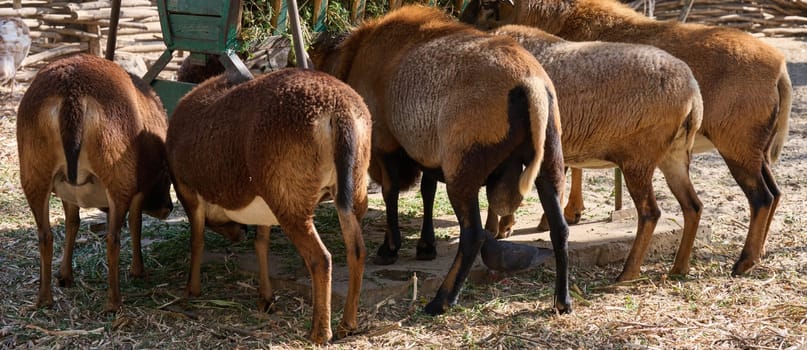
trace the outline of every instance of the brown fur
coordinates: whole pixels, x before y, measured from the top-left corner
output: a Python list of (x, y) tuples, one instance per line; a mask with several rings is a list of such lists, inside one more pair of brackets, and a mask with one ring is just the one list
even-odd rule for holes
[(733, 269), (733, 274), (742, 274), (756, 265), (764, 253), (764, 243), (781, 193), (773, 177), (770, 167), (780, 154), (788, 133), (788, 123), (792, 99), (792, 88), (782, 53), (746, 33), (733, 29), (650, 19), (613, 0), (516, 0), (516, 8), (505, 14), (507, 5), (501, 4), (502, 16), (501, 21), (486, 21), (485, 25), (497, 25), (509, 23), (536, 26), (566, 39), (576, 41), (595, 40), (629, 42), (652, 45), (665, 50), (689, 65), (700, 86), (704, 103), (703, 123), (700, 132), (703, 138), (696, 140), (695, 151), (700, 152), (716, 148), (724, 158), (735, 179), (746, 194), (751, 210), (749, 229), (744, 249)]
[[(391, 12), (382, 18), (366, 22), (338, 43), (321, 41), (313, 45), (311, 56), (316, 66), (347, 82), (363, 96), (373, 117), (373, 162), (381, 162), (381, 181), (391, 229), (397, 229), (397, 198), (400, 187), (396, 178), (401, 163), (411, 159), (422, 168), (436, 171), (445, 180), (449, 197), (461, 225), (460, 250), (436, 297), (425, 309), (430, 314), (441, 313), (454, 302), (485, 237), (480, 220), (477, 195), (489, 175), (509, 158), (516, 157), (527, 166), (519, 178), (519, 194), (524, 195), (536, 178), (544, 153), (548, 122), (560, 133), (554, 88), (543, 69), (530, 54), (509, 38), (492, 36), (457, 22), (436, 9), (419, 6), (407, 6)], [(565, 265), (559, 260), (556, 307), (562, 311), (569, 311), (568, 291), (564, 289), (566, 274)], [(389, 233), (379, 252), (396, 257), (401, 240), (399, 231), (393, 238)], [(565, 222), (554, 230), (565, 249)], [(524, 116), (513, 111), (515, 99), (524, 102)], [(559, 150), (559, 139), (546, 152)], [(565, 259), (565, 251), (556, 251), (557, 259)], [(554, 168), (562, 169), (562, 160)]]
[(204, 224), (221, 225), (231, 221), (259, 225), (256, 248), (260, 266), (260, 306), (265, 309), (272, 301), (266, 258), (270, 222), (254, 222), (231, 213), (216, 212), (217, 208), (234, 211), (245, 208), (256, 198), (262, 199), (270, 209), (257, 214), (262, 218), (274, 216), (303, 258), (312, 276), (314, 306), (311, 339), (319, 345), (328, 341), (332, 334), (330, 326), (331, 265), (330, 254), (320, 240), (313, 223), (314, 210), (324, 193), (334, 196), (346, 247), (351, 277), (347, 301), (339, 333), (340, 337), (357, 328), (357, 312), (365, 252), (360, 223), (367, 207), (366, 175), (370, 153), (370, 116), (360, 96), (343, 83), (323, 73), (287, 68), (235, 86), (229, 85), (223, 75), (207, 80), (183, 98), (172, 116), (167, 143), (171, 168), (179, 197), (189, 216), (192, 230), (191, 268), (188, 285), (188, 294), (195, 296), (200, 294), (200, 271)]
[[(130, 75), (114, 63), (94, 56), (78, 55), (56, 61), (41, 69), (23, 97), (18, 110), (17, 131), (22, 186), (37, 223), (41, 260), (40, 290), (37, 305), (44, 306), (52, 304), (50, 281), (53, 244), (48, 211), (48, 200), (52, 192), (61, 197), (66, 213), (66, 241), (59, 278), (61, 286), (72, 284), (72, 250), (79, 223), (78, 206), (108, 208), (107, 256), (109, 267), (109, 297), (105, 308), (110, 311), (117, 310), (121, 305), (118, 271), (119, 236), (127, 210), (134, 251), (131, 273), (137, 276), (144, 274), (140, 246), (141, 210), (159, 218), (165, 218), (171, 210), (169, 191), (170, 187), (164, 144), (167, 127), (164, 109), (155, 93), (138, 78)], [(71, 191), (81, 191), (94, 185), (103, 185), (103, 191), (91, 196), (72, 195)]]
[[(656, 167), (661, 168), (686, 217), (682, 243), (683, 256), (689, 257), (690, 239), (694, 239), (701, 212), (701, 204), (689, 179), (689, 165), (691, 149), (702, 118), (702, 101), (697, 82), (686, 64), (663, 51), (651, 46), (603, 42), (569, 42), (535, 28), (523, 26), (507, 25), (495, 30), (494, 34), (513, 37), (538, 59), (557, 87), (562, 124), (567, 126), (562, 137), (565, 164), (572, 167), (604, 168), (616, 165), (623, 169), (627, 185), (639, 212), (637, 237), (620, 279), (632, 279), (638, 277), (641, 264), (660, 213), (653, 194), (652, 177)], [(677, 261), (673, 271), (688, 271), (688, 261)], [(489, 230), (497, 230), (499, 225), (488, 225)]]
[(225, 72), (225, 67), (220, 63), (218, 55), (207, 55), (204, 64), (194, 64), (190, 56), (185, 58), (177, 71), (177, 81), (198, 84), (210, 78)]

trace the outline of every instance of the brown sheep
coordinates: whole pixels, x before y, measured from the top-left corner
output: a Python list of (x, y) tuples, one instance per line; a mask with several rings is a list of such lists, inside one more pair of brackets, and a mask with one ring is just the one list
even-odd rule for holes
[[(744, 247), (738, 260), (733, 267), (732, 275), (743, 274), (758, 264), (764, 254), (764, 244), (781, 195), (771, 170), (771, 164), (777, 160), (786, 141), (792, 98), (792, 88), (784, 57), (782, 53), (748, 34), (735, 29), (651, 19), (614, 0), (517, 0), (514, 8), (504, 4), (497, 5), (494, 0), (484, 0), (484, 5), (473, 1), (462, 20), (486, 26), (496, 26), (509, 23), (535, 26), (568, 40), (579, 41), (596, 40), (648, 44), (665, 50), (688, 64), (700, 86), (704, 105), (703, 122), (694, 147), (696, 153), (716, 148), (725, 161), (731, 173), (746, 195), (750, 208), (750, 223)], [(689, 249), (677, 255), (672, 274), (686, 274)], [(489, 11), (490, 7), (500, 7), (501, 16), (497, 22), (493, 17), (497, 11)]]
[[(689, 178), (689, 167), (692, 146), (702, 118), (703, 106), (697, 82), (686, 64), (667, 53), (652, 46), (603, 42), (568, 42), (538, 29), (524, 26), (508, 25), (492, 32), (497, 35), (504, 35), (514, 38), (537, 58), (552, 79), (557, 89), (562, 123), (566, 127), (562, 139), (565, 164), (572, 167), (585, 168), (601, 168), (616, 165), (623, 170), (628, 189), (636, 204), (638, 215), (637, 235), (619, 280), (632, 279), (640, 274), (640, 267), (660, 214), (653, 192), (652, 180), (654, 168), (660, 168), (670, 188), (681, 205), (684, 216), (684, 231), (679, 255), (688, 256), (698, 227), (702, 206)], [(496, 222), (497, 201), (492, 201), (487, 228), (495, 232), (500, 229)], [(688, 269), (688, 260), (675, 261), (686, 266), (674, 266), (673, 270)], [(509, 215), (502, 223), (512, 225), (513, 219)], [(507, 232), (499, 231), (500, 236), (506, 236)]]
[(255, 244), (259, 268), (259, 307), (267, 310), (273, 299), (268, 273), (269, 226), (279, 224), (305, 261), (312, 278), (313, 319), (310, 337), (314, 343), (323, 344), (331, 338), (330, 316), (331, 306), (331, 255), (321, 241), (313, 223), (314, 210), (323, 196), (330, 195), (334, 198), (346, 247), (350, 276), (348, 295), (338, 337), (357, 329), (357, 310), (366, 253), (360, 223), (367, 209), (367, 169), (370, 157), (371, 122), (369, 113), (360, 96), (347, 85), (324, 73), (307, 70), (285, 69), (236, 85), (229, 84), (223, 75), (205, 81), (181, 99), (172, 117), (168, 133), (167, 145), (171, 170), (178, 196), (188, 215), (191, 226), (191, 265), (187, 291), (192, 297), (200, 294), (200, 274), (205, 225), (249, 224), (259, 226)]
[(373, 162), (379, 162), (380, 174), (389, 230), (377, 255), (394, 262), (400, 245), (400, 233), (397, 229), (397, 202), (401, 184), (415, 181), (399, 178), (403, 174), (413, 174), (406, 167), (414, 163), (431, 176), (443, 180), (460, 226), (460, 240), (457, 255), (436, 296), (423, 310), (431, 315), (440, 314), (457, 301), (461, 288), (481, 248), (484, 262), (520, 262), (526, 259), (520, 253), (510, 256), (518, 247), (503, 248), (483, 230), (479, 210), (478, 191), (501, 173), (515, 174), (519, 201), (535, 182), (543, 205), (548, 214), (557, 267), (555, 306), (561, 312), (572, 311), (568, 292), (567, 227), (560, 209), (559, 194), (563, 192), (563, 162), (560, 144), (560, 125), (554, 88), (538, 61), (512, 39), (489, 35), (460, 23), (436, 9), (420, 6), (405, 6), (375, 20), (365, 22), (340, 41), (317, 40), (312, 46), (311, 57), (316, 66), (347, 82), (363, 96), (373, 117)]
[(119, 264), (120, 234), (127, 212), (129, 228), (132, 236), (133, 258), (130, 273), (134, 276), (143, 276), (144, 272), (140, 242), (142, 212), (163, 220), (173, 208), (169, 194), (170, 181), (166, 158), (165, 141), (167, 126), (165, 112), (159, 99), (149, 86), (114, 63), (95, 56), (76, 55), (53, 62), (40, 70), (21, 100), (16, 121), (21, 183), (36, 222), (41, 260), (38, 306), (52, 305), (51, 282), (51, 266), (53, 251), (53, 239), (49, 219), (48, 201), (52, 192), (61, 199), (65, 212), (65, 240), (64, 253), (58, 278), (60, 286), (69, 286), (73, 283), (72, 262), (73, 248), (80, 221), (79, 208), (101, 208), (107, 210), (107, 256), (109, 272), (108, 300), (105, 309), (110, 312), (119, 309), (121, 302), (119, 283)]
[(224, 73), (225, 69), (224, 65), (220, 62), (219, 55), (207, 54), (203, 64), (195, 64), (191, 56), (186, 57), (182, 62), (176, 74), (177, 81), (198, 84), (214, 76)]

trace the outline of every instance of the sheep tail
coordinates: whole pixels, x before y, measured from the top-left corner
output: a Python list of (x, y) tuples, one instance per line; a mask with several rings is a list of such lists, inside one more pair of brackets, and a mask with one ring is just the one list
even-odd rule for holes
[(67, 90), (59, 111), (60, 133), (67, 166), (67, 179), (70, 184), (77, 184), (78, 161), (81, 148), (81, 144), (84, 126), (84, 112), (80, 97), (76, 92)]
[(770, 163), (775, 163), (779, 158), (787, 138), (789, 131), (789, 120), (791, 111), (792, 99), (792, 84), (786, 66), (783, 65), (782, 72), (780, 75), (777, 85), (779, 97), (779, 102), (774, 123), (774, 133), (768, 153)]
[(333, 148), (337, 179), (337, 189), (335, 197), (335, 202), (337, 209), (346, 212), (353, 212), (354, 204), (353, 202), (357, 191), (366, 190), (367, 183), (355, 183), (356, 180), (367, 182), (360, 176), (355, 172), (360, 171), (357, 167), (362, 158), (368, 157), (360, 154), (362, 147), (361, 143), (364, 138), (363, 133), (370, 132), (362, 128), (360, 124), (359, 118), (354, 118), (348, 114), (353, 113), (361, 113), (353, 110), (350, 113), (344, 114), (337, 114), (331, 121), (334, 134), (333, 140), (335, 144)]
[(533, 147), (535, 151), (533, 159), (529, 161), (519, 180), (519, 191), (522, 196), (526, 196), (538, 175), (544, 155), (544, 146), (548, 119), (553, 119), (559, 116), (557, 104), (554, 100), (554, 90), (544, 88), (549, 83), (537, 77), (529, 77), (523, 83), (523, 88), (516, 88), (510, 91), (508, 99), (508, 113), (528, 113), (530, 130)]
[(688, 147), (688, 152), (692, 154), (692, 145), (694, 145), (696, 136), (702, 124), (704, 109), (702, 96), (700, 92), (699, 85), (693, 77), (690, 82), (693, 91), (691, 104), (691, 108), (685, 122), (686, 126), (686, 139)]

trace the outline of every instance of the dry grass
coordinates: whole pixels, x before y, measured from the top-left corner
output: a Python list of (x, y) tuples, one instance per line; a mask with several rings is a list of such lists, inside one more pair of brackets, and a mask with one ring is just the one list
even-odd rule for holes
[[(693, 179), (705, 206), (702, 224), (712, 226), (712, 240), (696, 253), (688, 279), (670, 279), (664, 274), (671, 265), (672, 254), (659, 261), (645, 263), (643, 279), (619, 285), (612, 283), (621, 266), (576, 268), (572, 270), (575, 313), (559, 316), (551, 310), (553, 271), (544, 269), (502, 277), (489, 284), (467, 284), (459, 304), (441, 317), (428, 317), (418, 312), (433, 295), (421, 295), (414, 304), (408, 298), (388, 299), (376, 305), (361, 305), (359, 333), (328, 345), (333, 348), (567, 348), (798, 349), (807, 347), (807, 248), (803, 217), (807, 204), (807, 122), (803, 116), (807, 106), (804, 89), (807, 79), (801, 79), (797, 91), (790, 140), (775, 171), (785, 194), (768, 239), (768, 253), (761, 266), (742, 278), (730, 278), (730, 268), (742, 246), (748, 216), (745, 199), (716, 154), (699, 155), (693, 165)], [(150, 242), (145, 253), (149, 278), (139, 281), (122, 276), (123, 309), (114, 316), (100, 312), (106, 297), (106, 267), (103, 237), (91, 232), (86, 224), (82, 226), (75, 259), (75, 287), (54, 289), (55, 304), (52, 309), (38, 309), (33, 306), (38, 285), (39, 259), (33, 222), (18, 183), (14, 118), (23, 85), (10, 100), (7, 89), (0, 90), (0, 128), (0, 341), (0, 348), (312, 348), (307, 339), (312, 307), (301, 294), (279, 289), (274, 313), (256, 312), (257, 283), (251, 274), (241, 271), (229, 256), (252, 247), (250, 242), (230, 244), (212, 235), (207, 240), (208, 248), (222, 254), (224, 259), (204, 264), (202, 297), (191, 301), (183, 296), (188, 265), (187, 225), (180, 209), (166, 223), (148, 219), (143, 231)], [(598, 220), (610, 205), (598, 199), (609, 196), (610, 172), (587, 172), (589, 210), (583, 220)], [(63, 233), (61, 208), (53, 202), (51, 213), (56, 239), (55, 267), (60, 262)], [(655, 183), (663, 210), (675, 213), (677, 205), (659, 177)], [(124, 234), (121, 252), (124, 270), (131, 257), (128, 236)], [(104, 219), (95, 211), (85, 211), (82, 216), (96, 222)], [(366, 222), (366, 227), (378, 227), (383, 217), (375, 215)], [(341, 305), (334, 305), (334, 326), (341, 316)], [(377, 200), (372, 207), (383, 211)]]

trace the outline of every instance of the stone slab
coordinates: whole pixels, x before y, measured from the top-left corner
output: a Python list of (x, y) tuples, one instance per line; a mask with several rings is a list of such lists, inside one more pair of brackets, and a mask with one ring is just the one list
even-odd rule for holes
[[(414, 276), (417, 277), (417, 295), (431, 298), (439, 287), (456, 254), (459, 238), (448, 240), (439, 240), (437, 245), (438, 255), (434, 261), (419, 261), (414, 258), (414, 249), (401, 249), (399, 260), (394, 265), (384, 266), (375, 265), (371, 262), (375, 251), (368, 251), (368, 255), (360, 300), (363, 306), (375, 305), (385, 300), (412, 297)], [(588, 222), (570, 227), (569, 253), (571, 264), (581, 267), (605, 265), (624, 261), (632, 245), (636, 229), (635, 209), (626, 209), (611, 216), (613, 221)], [(270, 249), (270, 277), (274, 288), (296, 290), (301, 296), (310, 297), (310, 279), (304, 266), (282, 266), (280, 257), (273, 255)], [(683, 225), (682, 219), (664, 215), (659, 221), (646, 260), (651, 261), (663, 255), (673, 256), (679, 243)], [(537, 232), (538, 218), (520, 218), (514, 228), (514, 234), (506, 240), (552, 249), (548, 232)], [(334, 305), (342, 305), (347, 294), (348, 270), (346, 265), (335, 264), (332, 279), (332, 298)], [(258, 273), (254, 253), (243, 253), (234, 257), (230, 254), (229, 259), (237, 258), (239, 267), (243, 270)], [(489, 275), (489, 271), (478, 257), (468, 278), (477, 282), (485, 280)], [(709, 240), (711, 233), (710, 229), (702, 224), (699, 230), (696, 248)], [(455, 223), (454, 217), (439, 217), (434, 222)], [(205, 260), (224, 259), (221, 255), (206, 253)], [(380, 233), (369, 235), (365, 240), (384, 240)], [(546, 265), (553, 266), (555, 261), (550, 258)]]

